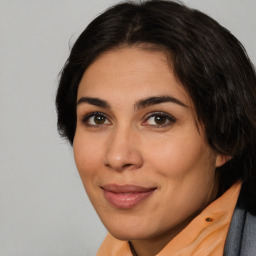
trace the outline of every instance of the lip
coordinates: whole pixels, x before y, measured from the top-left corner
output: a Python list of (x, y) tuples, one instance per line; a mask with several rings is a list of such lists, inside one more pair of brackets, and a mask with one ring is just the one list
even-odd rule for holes
[(103, 189), (105, 198), (110, 204), (116, 208), (122, 209), (126, 209), (133, 208), (146, 199), (156, 190), (156, 187), (146, 187), (128, 184), (124, 185), (110, 184), (108, 184), (101, 187)]

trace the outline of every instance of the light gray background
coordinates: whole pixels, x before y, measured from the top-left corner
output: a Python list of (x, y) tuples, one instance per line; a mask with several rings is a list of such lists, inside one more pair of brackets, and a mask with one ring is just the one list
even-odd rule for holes
[[(105, 235), (106, 231), (98, 219), (87, 198), (73, 161), (72, 148), (63, 140), (59, 138), (56, 129), (56, 118), (54, 101), (57, 84), (57, 76), (68, 55), (69, 47), (88, 23), (92, 19), (104, 9), (117, 1), (111, 0), (74, 0), (0, 0), (0, 256), (93, 256)], [(245, 46), (252, 61), (256, 64), (256, 52), (255, 48), (256, 38), (256, 0), (185, 0), (184, 2), (209, 14), (234, 33)]]

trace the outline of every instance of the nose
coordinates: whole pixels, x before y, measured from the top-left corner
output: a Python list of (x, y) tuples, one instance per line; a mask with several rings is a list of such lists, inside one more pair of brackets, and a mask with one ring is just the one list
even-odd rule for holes
[(104, 162), (105, 166), (117, 171), (122, 171), (127, 169), (131, 170), (135, 170), (139, 168), (143, 165), (143, 158), (138, 143), (139, 141), (135, 131), (130, 128), (122, 129), (114, 129), (108, 139), (105, 152), (105, 160)]

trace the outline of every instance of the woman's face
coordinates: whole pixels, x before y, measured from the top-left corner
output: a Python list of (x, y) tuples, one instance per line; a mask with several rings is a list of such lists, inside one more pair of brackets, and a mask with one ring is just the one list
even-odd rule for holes
[(222, 156), (215, 153), (206, 143), (202, 127), (196, 125), (196, 115), (190, 97), (176, 79), (164, 53), (149, 51), (133, 47), (109, 51), (98, 58), (85, 72), (79, 86), (77, 98), (77, 125), (73, 145), (76, 164), (85, 188), (89, 197), (99, 216), (106, 227), (115, 237), (126, 240), (147, 239), (152, 239), (157, 237), (168, 238), (180, 231), (195, 214), (206, 206), (214, 197), (216, 192), (215, 175), (215, 167), (222, 165)]

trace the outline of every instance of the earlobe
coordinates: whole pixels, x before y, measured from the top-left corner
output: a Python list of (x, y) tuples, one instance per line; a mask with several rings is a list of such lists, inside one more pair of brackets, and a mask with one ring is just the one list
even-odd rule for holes
[(218, 167), (220, 167), (230, 160), (232, 157), (228, 155), (221, 154), (217, 154), (216, 161), (215, 160), (215, 165), (216, 169)]

